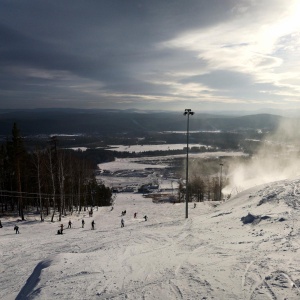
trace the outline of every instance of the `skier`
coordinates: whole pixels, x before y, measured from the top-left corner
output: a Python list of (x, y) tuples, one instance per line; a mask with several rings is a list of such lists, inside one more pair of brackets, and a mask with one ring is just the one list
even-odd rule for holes
[(84, 225), (85, 223), (84, 219), (82, 219), (82, 228), (84, 228)]
[(146, 215), (145, 214), (144, 218), (146, 222), (147, 220), (148, 219)]
[(1, 219), (0, 221), (0, 228), (4, 227), (3, 226), (1, 222)]
[(91, 223), (92, 228), (90, 229), (94, 230), (95, 229), (94, 226), (95, 224), (94, 219)]
[(72, 226), (71, 220), (69, 220), (68, 225), (67, 229), (68, 228), (71, 228), (71, 224)]
[(196, 203), (194, 203), (194, 208), (196, 208)]
[(135, 219), (137, 215), (137, 214), (135, 211), (134, 216)]
[(63, 234), (63, 229), (64, 225), (62, 223), (60, 226), (61, 230), (60, 228), (60, 234)]
[(14, 228), (14, 229), (16, 232), (16, 234), (19, 234), (19, 228), (16, 224)]
[(124, 227), (124, 221), (122, 217), (121, 222), (121, 228)]

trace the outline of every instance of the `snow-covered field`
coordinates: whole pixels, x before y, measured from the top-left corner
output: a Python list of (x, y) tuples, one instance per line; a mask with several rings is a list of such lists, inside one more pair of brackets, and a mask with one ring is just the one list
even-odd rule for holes
[[(171, 166), (175, 159), (187, 157), (183, 154), (178, 155), (158, 156), (131, 158), (119, 158), (111, 162), (98, 164), (99, 169), (101, 169), (104, 173), (96, 177), (110, 187), (133, 185), (141, 186), (143, 184), (147, 184), (153, 180), (155, 176), (158, 176), (165, 169)], [(229, 152), (220, 151), (216, 152), (191, 153), (189, 156), (192, 165), (193, 163), (193, 159), (200, 158), (204, 159), (207, 158), (232, 157), (247, 156), (242, 152)], [(169, 178), (160, 178), (160, 186), (168, 183), (168, 189), (175, 188), (174, 181), (178, 182), (179, 178), (175, 178), (169, 174)], [(232, 189), (232, 187), (228, 189), (227, 195)]]
[(68, 149), (76, 151), (80, 151), (84, 152), (85, 151), (89, 148), (85, 147), (74, 147), (72, 148), (66, 148)]
[[(181, 158), (185, 158), (187, 154), (176, 154), (178, 155), (156, 156), (147, 157), (127, 158), (117, 158), (112, 162), (97, 164), (100, 169), (113, 171), (120, 170), (127, 170), (134, 169), (139, 170), (147, 168), (165, 168), (166, 166), (165, 161), (169, 161), (170, 159)], [(226, 152), (222, 151), (218, 151), (216, 152), (190, 153), (189, 156), (190, 159), (197, 158), (207, 158), (230, 157), (234, 157), (249, 156), (242, 152), (236, 152), (230, 151)], [(145, 164), (141, 163), (141, 161), (145, 162), (150, 160), (151, 164)]]
[(136, 159), (128, 158), (121, 159), (123, 158), (121, 158), (111, 162), (98, 164), (98, 167), (103, 170), (108, 170), (112, 172), (123, 170), (143, 170), (147, 168), (156, 169), (164, 168), (167, 166), (164, 164), (148, 164), (140, 163), (140, 158), (134, 158)]
[[(135, 152), (138, 153), (148, 151), (160, 151), (179, 150), (183, 150), (188, 145), (184, 144), (157, 144), (153, 145), (132, 145), (128, 146), (122, 145), (111, 145), (112, 148), (106, 150), (111, 150), (121, 152), (127, 152), (131, 153)], [(211, 148), (212, 147), (200, 144), (191, 144), (193, 143), (189, 144), (189, 148), (196, 147), (198, 148), (203, 147), (207, 149)]]
[[(95, 230), (91, 230), (90, 225), (92, 219), (85, 213), (64, 218), (65, 227), (70, 218), (73, 223), (72, 229), (66, 229), (64, 235), (55, 235), (60, 223), (38, 222), (38, 216), (28, 218), (26, 222), (19, 222), (20, 234), (15, 234), (13, 230), (16, 219), (1, 218), (4, 226), (0, 231), (0, 299), (189, 299), (249, 299), (254, 300), (277, 299), (300, 299), (300, 179), (271, 183), (250, 189), (215, 207), (212, 202), (198, 203), (195, 209), (189, 203), (189, 218), (185, 220), (185, 204), (156, 204), (138, 194), (118, 194), (112, 212), (108, 206), (94, 212)], [(240, 220), (249, 213), (255, 216), (253, 223), (245, 224)], [(120, 227), (121, 213), (123, 209), (127, 211), (124, 228)], [(85, 228), (81, 228), (82, 217), (86, 222)], [(143, 218), (144, 214), (149, 217), (146, 223)], [(132, 217), (137, 211), (137, 218)]]

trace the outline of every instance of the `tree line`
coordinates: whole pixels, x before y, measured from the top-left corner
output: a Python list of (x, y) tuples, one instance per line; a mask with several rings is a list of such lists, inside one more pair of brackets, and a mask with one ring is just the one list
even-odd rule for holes
[(50, 216), (53, 223), (55, 215), (61, 221), (62, 216), (71, 213), (75, 210), (79, 212), (93, 206), (111, 206), (112, 196), (111, 190), (102, 183), (97, 182), (95, 175), (96, 165), (85, 159), (76, 155), (73, 151), (58, 148), (56, 137), (51, 137), (47, 147), (41, 148), (37, 146), (34, 149), (27, 151), (24, 144), (24, 140), (21, 135), (16, 123), (14, 123), (12, 130), (12, 137), (0, 146), (0, 209), (2, 214), (10, 212), (17, 212), (21, 219), (25, 221), (25, 213), (32, 213), (33, 209), (40, 215), (40, 220), (43, 222), (45, 215)]
[[(222, 183), (219, 177), (215, 176), (211, 177), (207, 176), (194, 176), (189, 180), (188, 187), (189, 201), (202, 202), (206, 200), (211, 201), (222, 201), (224, 196), (222, 192), (222, 188), (228, 183), (227, 179), (222, 179)], [(186, 184), (179, 180), (178, 194), (178, 198), (180, 202), (186, 201)], [(231, 197), (228, 194), (227, 197)]]
[[(189, 162), (189, 172), (188, 189), (189, 201), (193, 201), (200, 202), (208, 200), (209, 201), (221, 201), (225, 198), (231, 197), (228, 195), (224, 195), (221, 190), (229, 184), (228, 171), (230, 165), (239, 162), (245, 158), (235, 158), (217, 157), (215, 158), (203, 159), (199, 158), (193, 159)], [(186, 185), (185, 181), (181, 180), (179, 182), (178, 195), (179, 201), (185, 201), (186, 193)], [(186, 174), (182, 171), (181, 176), (184, 180)], [(222, 170), (220, 169), (222, 164)]]

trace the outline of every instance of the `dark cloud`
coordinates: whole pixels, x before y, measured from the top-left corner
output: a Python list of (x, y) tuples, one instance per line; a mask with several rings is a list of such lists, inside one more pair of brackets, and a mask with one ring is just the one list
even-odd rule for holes
[[(145, 104), (143, 97), (165, 97), (172, 94), (176, 103), (174, 84), (201, 83), (214, 89), (235, 89), (235, 87), (249, 87), (253, 82), (252, 76), (238, 72), (218, 71), (199, 76), (190, 76), (189, 74), (203, 73), (208, 66), (208, 62), (198, 57), (198, 53), (185, 49), (160, 47), (160, 43), (170, 40), (185, 32), (219, 24), (232, 18), (235, 0), (191, 0), (187, 1), (159, 0), (120, 0), (98, 1), (64, 0), (60, 1), (40, 0), (23, 1), (0, 0), (0, 40), (0, 107), (17, 106), (24, 107), (55, 106), (66, 105), (80, 107), (85, 107), (87, 103), (93, 107), (117, 106), (124, 99), (124, 106)], [(247, 46), (238, 42), (223, 47)], [(149, 101), (147, 105), (155, 105), (157, 100)]]

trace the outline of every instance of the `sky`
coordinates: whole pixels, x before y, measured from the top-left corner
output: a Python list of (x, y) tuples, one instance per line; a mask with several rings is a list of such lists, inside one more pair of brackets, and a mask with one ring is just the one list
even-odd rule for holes
[(268, 108), (273, 109), (300, 109), (299, 85), (300, 77), (300, 2), (296, 0), (181, 0), (108, 0), (90, 1), (66, 0), (57, 1), (49, 0), (0, 0), (0, 109), (47, 108), (66, 108), (111, 109), (182, 110), (190, 108), (196, 111), (215, 110), (256, 110)]

